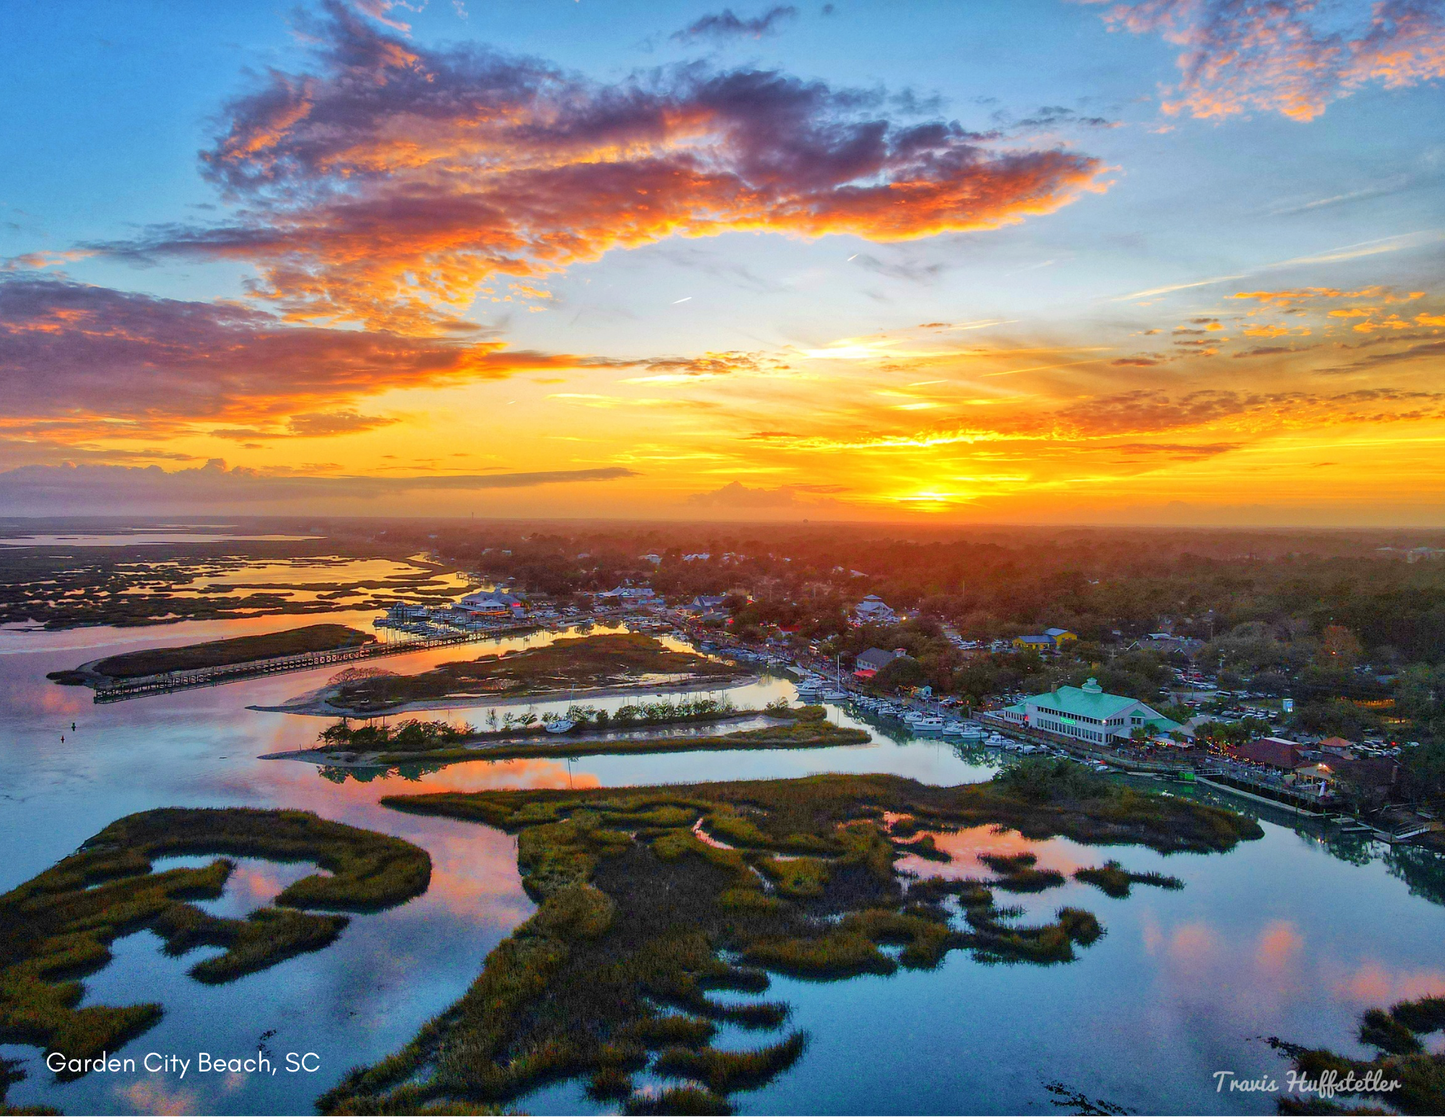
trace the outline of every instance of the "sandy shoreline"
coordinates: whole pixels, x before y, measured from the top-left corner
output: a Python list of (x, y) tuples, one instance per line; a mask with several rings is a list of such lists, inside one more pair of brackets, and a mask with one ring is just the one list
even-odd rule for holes
[(668, 695), (727, 690), (757, 683), (761, 675), (738, 675), (667, 685), (618, 686), (562, 691), (512, 697), (462, 696), (408, 702), (380, 711), (361, 711), (333, 705), (328, 698), (329, 686), (309, 692), (287, 703), (273, 706), (247, 706), (252, 711), (288, 713), (311, 716), (364, 718), (387, 717), (411, 712), (480, 707), (506, 708), (566, 700), (579, 703), (592, 699), (640, 695)]

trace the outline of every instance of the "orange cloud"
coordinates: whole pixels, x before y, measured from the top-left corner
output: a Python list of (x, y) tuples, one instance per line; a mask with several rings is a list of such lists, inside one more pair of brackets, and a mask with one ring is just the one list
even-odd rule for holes
[(1197, 118), (1218, 119), (1256, 110), (1273, 111), (1303, 122), (1320, 116), (1329, 104), (1373, 83), (1399, 89), (1445, 76), (1445, 12), (1436, 0), (1359, 0), (1341, 5), (1325, 5), (1306, 0), (1127, 0), (1112, 5), (1105, 17), (1109, 24), (1138, 34), (1153, 33), (1182, 48), (1178, 61), (1182, 79), (1162, 106), (1167, 114), (1187, 113)]
[(832, 88), (773, 71), (714, 72), (688, 65), (607, 86), (528, 60), (466, 49), (430, 50), (411, 46), (338, 2), (329, 2), (324, 20), (307, 31), (317, 43), (319, 74), (273, 75), (262, 88), (228, 106), (226, 132), (203, 157), (207, 173), (245, 207), (238, 222), (213, 229), (159, 228), (137, 242), (103, 247), (131, 259), (175, 255), (254, 262), (264, 279), (254, 288), (291, 318), (360, 321), (376, 329), (428, 335), (466, 326), (454, 317), (494, 275), (532, 276), (675, 235), (708, 236), (727, 231), (758, 230), (813, 237), (842, 232), (886, 241), (997, 227), (1058, 209), (1086, 189), (1103, 189), (1097, 159), (1060, 149), (1000, 149), (995, 139), (942, 120), (909, 122), (882, 92)]
[(309, 435), (342, 433), (385, 421), (334, 409), (359, 397), (390, 389), (504, 378), (519, 372), (623, 364), (587, 357), (506, 349), (501, 341), (420, 338), (387, 332), (288, 326), (274, 316), (234, 304), (187, 302), (127, 293), (50, 278), (20, 277), (0, 280), (0, 365), (8, 372), (0, 381), (0, 415), (83, 419), (98, 416), (143, 421), (147, 429), (196, 418), (254, 422), (294, 415), (289, 433)]

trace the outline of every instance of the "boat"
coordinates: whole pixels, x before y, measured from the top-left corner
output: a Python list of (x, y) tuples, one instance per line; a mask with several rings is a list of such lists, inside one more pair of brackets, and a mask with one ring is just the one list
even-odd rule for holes
[(545, 728), (548, 733), (555, 734), (564, 734), (572, 730), (576, 725), (575, 721), (564, 718), (558, 718), (545, 723)]
[(1010, 746), (1012, 742), (1000, 733), (994, 732), (987, 737), (985, 742), (987, 746), (991, 747), (1002, 748)]
[(943, 718), (933, 714), (914, 713), (905, 716), (905, 723), (915, 732), (942, 732), (945, 723)]
[(964, 740), (969, 741), (981, 742), (985, 739), (986, 735), (984, 731), (976, 725), (971, 723), (966, 723), (963, 728), (962, 733)]

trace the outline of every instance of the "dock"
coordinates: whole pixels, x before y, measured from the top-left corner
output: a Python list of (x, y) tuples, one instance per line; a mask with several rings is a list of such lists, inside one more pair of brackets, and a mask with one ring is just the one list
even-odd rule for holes
[(96, 686), (93, 701), (97, 703), (107, 703), (191, 688), (217, 685), (248, 678), (310, 670), (315, 668), (348, 664), (387, 656), (467, 644), (537, 630), (543, 626), (532, 620), (482, 629), (439, 633), (410, 640), (385, 641), (324, 651), (317, 651), (198, 669), (122, 679)]

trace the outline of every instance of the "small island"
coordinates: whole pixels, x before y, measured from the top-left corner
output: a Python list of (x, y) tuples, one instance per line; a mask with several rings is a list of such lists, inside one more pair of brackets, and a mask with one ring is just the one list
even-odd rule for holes
[(610, 633), (558, 638), (546, 645), (452, 662), (411, 676), (379, 672), (354, 673), (335, 681), (294, 711), (358, 716), (481, 702), (570, 696), (584, 698), (639, 691), (683, 690), (729, 686), (745, 681), (746, 675), (736, 665), (689, 651), (672, 649), (656, 638), (636, 633)]
[[(482, 732), (471, 726), (410, 719), (395, 725), (369, 724), (353, 727), (343, 721), (324, 729), (315, 748), (266, 755), (261, 758), (303, 760), (329, 767), (381, 767), (423, 761), (432, 766), (461, 761), (676, 752), (816, 748), (869, 743), (868, 731), (832, 724), (823, 706), (790, 707), (783, 701), (761, 710), (739, 710), (725, 700), (701, 698), (624, 707), (604, 718), (588, 718), (589, 708), (570, 709), (565, 733), (557, 731), (562, 722), (527, 716), (506, 728)], [(761, 724), (725, 733), (715, 730), (719, 724), (744, 719)], [(706, 726), (711, 732), (678, 732), (688, 724)]]

